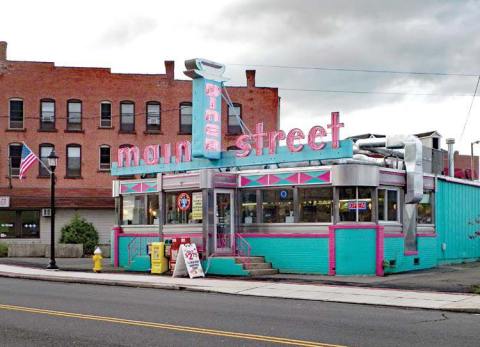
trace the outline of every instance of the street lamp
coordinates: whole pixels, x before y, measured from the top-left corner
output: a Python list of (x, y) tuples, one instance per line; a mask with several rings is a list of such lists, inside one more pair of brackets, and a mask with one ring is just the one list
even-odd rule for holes
[(471, 159), (470, 166), (472, 178), (472, 180), (475, 180), (474, 173), (474, 152), (473, 148), (475, 144), (480, 144), (480, 140), (478, 140), (471, 143), (471, 156), (470, 161)]
[(47, 163), (51, 171), (50, 175), (51, 179), (51, 207), (50, 205), (51, 211), (51, 239), (50, 261), (46, 269), (58, 269), (55, 259), (55, 170), (57, 165), (58, 157), (53, 148), (51, 152), (47, 158)]

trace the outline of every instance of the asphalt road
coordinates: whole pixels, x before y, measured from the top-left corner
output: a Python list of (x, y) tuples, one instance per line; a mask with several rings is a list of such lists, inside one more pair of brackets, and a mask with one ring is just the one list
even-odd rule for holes
[(412, 310), (294, 300), (248, 297), (179, 291), (71, 284), (0, 278), (0, 346), (7, 346), (223, 346), (302, 345), (307, 346), (327, 344), (357, 346), (479, 346), (480, 315), (438, 312), (434, 311)]

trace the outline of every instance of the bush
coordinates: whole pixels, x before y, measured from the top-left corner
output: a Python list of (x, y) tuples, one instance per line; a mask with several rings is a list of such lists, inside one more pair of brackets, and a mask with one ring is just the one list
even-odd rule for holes
[(64, 226), (61, 230), (61, 238), (59, 242), (69, 244), (83, 244), (84, 254), (93, 254), (95, 248), (98, 243), (98, 234), (93, 224), (88, 222), (77, 214), (76, 213), (69, 224)]
[(0, 243), (0, 257), (7, 257), (8, 255), (8, 245), (4, 243)]

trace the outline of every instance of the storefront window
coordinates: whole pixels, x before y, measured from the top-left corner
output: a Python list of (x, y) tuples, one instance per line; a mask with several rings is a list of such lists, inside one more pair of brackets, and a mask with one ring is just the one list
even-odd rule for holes
[(40, 215), (39, 211), (0, 211), (0, 238), (40, 238)]
[(332, 220), (333, 193), (333, 189), (328, 187), (321, 188), (298, 188), (298, 195), (300, 210), (299, 222), (308, 222), (312, 223), (331, 222)]
[(166, 209), (166, 224), (183, 224), (200, 223), (203, 221), (200, 219), (192, 219), (192, 192), (175, 192), (173, 193), (166, 193), (166, 199), (165, 203)]
[(420, 224), (433, 224), (433, 194), (432, 192), (428, 192), (423, 194), (423, 196), (422, 200), (418, 203), (417, 208), (417, 223)]
[(145, 206), (145, 195), (127, 195), (122, 197), (123, 198), (122, 225), (146, 225)]
[(378, 217), (379, 221), (399, 221), (398, 204), (398, 191), (394, 189), (378, 189)]
[(279, 189), (277, 190), (262, 190), (262, 200), (263, 222), (266, 223), (294, 223), (293, 195), (293, 189)]
[(147, 224), (151, 225), (155, 224), (159, 224), (159, 214), (158, 216), (159, 210), (159, 198), (157, 194), (153, 195), (148, 195), (147, 198), (147, 203), (148, 207), (147, 214)]
[(367, 187), (339, 187), (339, 221), (364, 222), (372, 222), (372, 189)]
[(257, 223), (257, 216), (256, 209), (257, 205), (256, 190), (242, 190), (240, 194), (240, 199), (241, 203), (240, 210), (240, 223), (249, 224), (253, 223)]

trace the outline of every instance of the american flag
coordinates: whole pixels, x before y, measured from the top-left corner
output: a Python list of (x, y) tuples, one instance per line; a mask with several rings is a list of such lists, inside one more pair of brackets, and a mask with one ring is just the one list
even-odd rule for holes
[(28, 146), (24, 143), (22, 147), (21, 158), (19, 176), (20, 179), (24, 178), (27, 171), (38, 159), (38, 157), (32, 152)]

